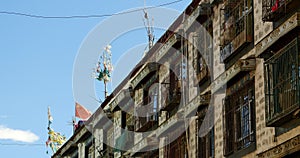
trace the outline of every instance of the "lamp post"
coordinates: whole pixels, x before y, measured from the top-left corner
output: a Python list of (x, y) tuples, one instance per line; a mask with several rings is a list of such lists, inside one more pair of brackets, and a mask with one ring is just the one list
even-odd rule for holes
[(107, 45), (104, 49), (104, 50), (101, 56), (100, 55), (100, 59), (97, 64), (96, 73), (95, 78), (100, 81), (103, 81), (104, 85), (104, 93), (106, 99), (107, 97), (107, 81), (108, 83), (111, 79), (111, 72), (113, 71), (112, 58), (112, 54), (110, 48), (111, 50), (111, 45)]

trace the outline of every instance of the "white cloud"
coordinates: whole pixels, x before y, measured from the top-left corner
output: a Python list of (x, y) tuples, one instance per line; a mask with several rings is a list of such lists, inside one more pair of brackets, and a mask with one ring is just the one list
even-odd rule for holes
[(9, 128), (0, 125), (0, 139), (3, 139), (16, 141), (30, 143), (37, 141), (39, 138), (38, 136), (33, 133), (29, 131), (14, 129)]

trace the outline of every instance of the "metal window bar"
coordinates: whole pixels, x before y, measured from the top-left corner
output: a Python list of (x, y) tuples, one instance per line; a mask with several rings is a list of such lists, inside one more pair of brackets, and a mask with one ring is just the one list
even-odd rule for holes
[[(255, 142), (255, 116), (254, 91), (254, 84), (253, 79), (244, 83), (243, 88), (241, 88), (237, 91), (230, 95), (225, 98), (225, 116), (224, 120), (225, 124), (225, 155), (228, 155), (238, 150), (248, 147), (251, 143)], [(234, 120), (233, 122), (230, 120)]]
[(248, 93), (249, 94), (243, 94), (244, 96), (242, 102), (236, 112), (240, 117), (240, 122), (237, 122), (238, 126), (239, 124), (240, 126), (239, 132), (238, 130), (239, 135), (237, 138), (237, 145), (238, 149), (240, 149), (248, 147), (254, 139), (254, 127), (252, 127), (252, 120), (254, 120), (255, 122), (254, 116), (252, 111), (254, 111), (254, 97), (250, 90)]
[(279, 18), (280, 16), (285, 14), (286, 12), (286, 5), (293, 0), (265, 0), (263, 1), (262, 2), (262, 20), (265, 21), (273, 21)]
[(223, 16), (222, 20), (223, 22), (221, 25), (221, 29), (223, 33), (223, 37), (221, 40), (221, 46), (224, 47), (231, 43), (231, 41), (247, 28), (247, 23), (249, 22), (247, 17), (252, 11), (252, 0), (239, 0), (232, 2), (228, 2), (227, 6), (222, 11), (221, 15)]
[(267, 80), (266, 83), (266, 90), (267, 106), (266, 111), (267, 115), (267, 121), (282, 117), (289, 112), (296, 108), (299, 108), (299, 84), (300, 72), (298, 42), (297, 37), (288, 45), (281, 50), (270, 59), (266, 61), (265, 68)]
[[(156, 92), (154, 95), (151, 95), (144, 98), (144, 103), (139, 104), (135, 112), (138, 114), (145, 113), (147, 114), (146, 117), (136, 117), (136, 128), (140, 128), (142, 127), (150, 121), (158, 121), (158, 112), (157, 114), (158, 108), (158, 96)], [(139, 110), (137, 109), (141, 106), (147, 106), (147, 109)]]
[(249, 42), (253, 40), (252, 38), (253, 30), (252, 26), (253, 24), (253, 12), (252, 14), (253, 8), (253, 0), (238, 0), (240, 1), (236, 1), (235, 5), (225, 4), (225, 8), (220, 11), (221, 17), (220, 34), (221, 38), (220, 39), (220, 61), (222, 62), (241, 46), (244, 44)]

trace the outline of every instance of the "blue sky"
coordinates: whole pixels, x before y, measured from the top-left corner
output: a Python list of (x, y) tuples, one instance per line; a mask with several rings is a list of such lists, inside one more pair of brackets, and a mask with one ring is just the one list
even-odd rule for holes
[[(72, 127), (69, 123), (74, 115), (74, 103), (76, 99), (73, 96), (73, 67), (78, 53), (82, 45), (90, 32), (109, 17), (97, 18), (73, 19), (42, 19), (19, 16), (0, 14), (0, 21), (1, 25), (0, 34), (0, 71), (1, 75), (0, 82), (0, 98), (1, 102), (0, 119), (0, 156), (13, 158), (26, 157), (37, 158), (50, 157), (51, 151), (49, 155), (45, 154), (47, 149), (44, 145), (47, 138), (47, 107), (51, 105), (51, 112), (54, 119), (53, 124), (54, 130), (63, 133), (69, 138), (72, 134)], [(93, 14), (111, 14), (138, 7), (143, 7), (145, 1), (139, 0), (95, 1), (97, 0), (87, 1), (53, 0), (49, 1), (31, 0), (24, 1), (10, 0), (10, 1), (0, 1), (0, 11), (10, 11), (48, 16), (90, 15)], [(143, 47), (137, 43), (145, 43), (147, 39), (145, 30), (139, 30), (127, 33), (119, 37), (112, 42), (113, 62), (116, 64), (122, 56), (129, 56), (138, 47)], [(191, 2), (186, 0), (165, 7), (172, 8), (180, 12)], [(114, 75), (115, 76), (114, 82), (115, 86), (123, 76), (127, 74), (130, 68), (130, 64), (120, 71), (114, 70), (119, 73)], [(148, 0), (147, 5), (151, 6), (171, 2), (173, 0)], [(97, 98), (102, 98), (102, 87), (101, 83), (95, 83), (95, 89)], [(139, 54), (133, 61), (128, 61), (132, 66), (143, 55)], [(156, 30), (155, 34), (158, 39), (162, 31)], [(169, 22), (173, 21), (175, 17), (170, 17)], [(94, 63), (86, 63), (89, 64), (96, 64), (97, 58)], [(86, 70), (92, 73), (92, 69)], [(100, 40), (103, 38), (99, 35)], [(101, 53), (101, 45), (99, 51)], [(96, 109), (89, 109), (92, 111)]]

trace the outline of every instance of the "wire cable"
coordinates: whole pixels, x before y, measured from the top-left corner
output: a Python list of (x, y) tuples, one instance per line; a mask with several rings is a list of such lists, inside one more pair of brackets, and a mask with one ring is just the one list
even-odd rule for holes
[(0, 143), (0, 146), (45, 146), (45, 144), (38, 143), (34, 144), (27, 143), (29, 144), (21, 143)]
[(91, 18), (95, 18), (108, 17), (112, 16), (119, 15), (127, 14), (144, 10), (145, 9), (151, 9), (166, 6), (173, 4), (178, 3), (184, 0), (177, 0), (175, 1), (174, 1), (158, 5), (154, 6), (147, 7), (138, 9), (131, 10), (118, 13), (107, 14), (103, 14), (85, 15), (81, 15), (63, 16), (47, 16), (31, 14), (23, 13), (19, 12), (7, 11), (0, 11), (0, 14), (13, 15), (17, 16), (21, 16), (33, 18), (48, 19), (76, 19)]

